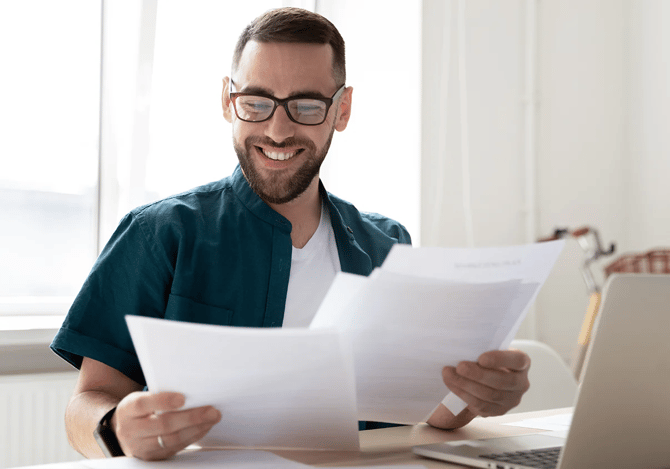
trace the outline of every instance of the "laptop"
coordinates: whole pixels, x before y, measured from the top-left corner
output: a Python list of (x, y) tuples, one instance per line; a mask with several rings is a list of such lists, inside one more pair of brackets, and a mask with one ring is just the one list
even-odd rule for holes
[[(414, 447), (413, 452), (422, 456), (472, 467), (503, 469), (555, 468), (564, 469), (670, 468), (670, 275), (656, 274), (616, 274), (608, 279), (603, 292), (601, 307), (567, 436), (563, 438), (540, 432), (523, 436), (455, 441)], [(542, 463), (542, 453), (553, 453), (553, 462)], [(536, 453), (532, 460), (522, 460), (521, 455), (528, 452)]]

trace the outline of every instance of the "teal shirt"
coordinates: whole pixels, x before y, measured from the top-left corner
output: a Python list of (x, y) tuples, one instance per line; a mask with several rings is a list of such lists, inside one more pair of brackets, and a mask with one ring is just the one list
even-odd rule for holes
[[(280, 327), (282, 323), (291, 264), (291, 223), (272, 209), (253, 192), (238, 166), (232, 176), (133, 210), (124, 217), (96, 262), (51, 345), (52, 350), (79, 369), (84, 355), (118, 370), (140, 384), (146, 384), (124, 318), (128, 314), (210, 324), (251, 327)], [(411, 243), (409, 234), (401, 224), (376, 214), (361, 213), (352, 205), (328, 193), (320, 183), (320, 192), (329, 210), (342, 271), (366, 276), (381, 264), (395, 243)]]

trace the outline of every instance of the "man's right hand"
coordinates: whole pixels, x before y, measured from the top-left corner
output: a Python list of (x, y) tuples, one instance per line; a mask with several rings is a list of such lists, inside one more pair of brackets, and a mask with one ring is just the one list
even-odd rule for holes
[(212, 406), (183, 409), (185, 400), (183, 394), (171, 392), (153, 393), (141, 391), (129, 394), (120, 401), (111, 421), (120, 445), (126, 455), (145, 460), (156, 460), (168, 458), (204, 437), (207, 433), (221, 418), (220, 412)]
[(219, 411), (209, 406), (184, 409), (184, 395), (172, 392), (153, 393), (142, 391), (143, 386), (117, 370), (95, 360), (85, 357), (82, 363), (78, 380), (66, 412), (66, 428), (71, 445), (82, 454), (89, 458), (103, 457), (103, 453), (93, 435), (98, 422), (112, 407), (117, 408), (110, 422), (121, 447), (126, 455), (148, 460), (165, 459), (202, 438), (221, 417)]

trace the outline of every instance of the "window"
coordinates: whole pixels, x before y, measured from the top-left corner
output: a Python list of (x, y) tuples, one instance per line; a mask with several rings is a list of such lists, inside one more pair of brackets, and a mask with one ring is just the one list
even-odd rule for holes
[(79, 289), (96, 256), (96, 226), (100, 61), (100, 32), (101, 2), (86, 0), (3, 0), (0, 4), (0, 62), (3, 71), (0, 75), (0, 196), (0, 260), (0, 314), (47, 314), (62, 311)]

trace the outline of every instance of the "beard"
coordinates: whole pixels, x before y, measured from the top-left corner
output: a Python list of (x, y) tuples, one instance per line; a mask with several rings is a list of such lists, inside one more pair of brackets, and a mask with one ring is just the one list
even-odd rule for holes
[[(305, 192), (319, 172), (330, 146), (334, 132), (333, 125), (327, 141), (321, 149), (317, 149), (315, 145), (311, 140), (291, 137), (281, 143), (277, 143), (268, 138), (250, 136), (245, 139), (243, 147), (234, 139), (233, 144), (242, 170), (253, 191), (263, 200), (267, 203), (282, 204), (292, 201)], [(254, 147), (262, 144), (268, 145), (278, 149), (297, 146), (302, 147), (300, 153), (292, 158), (302, 157), (304, 162), (292, 175), (289, 170), (275, 171), (269, 176), (264, 178), (251, 157)]]

